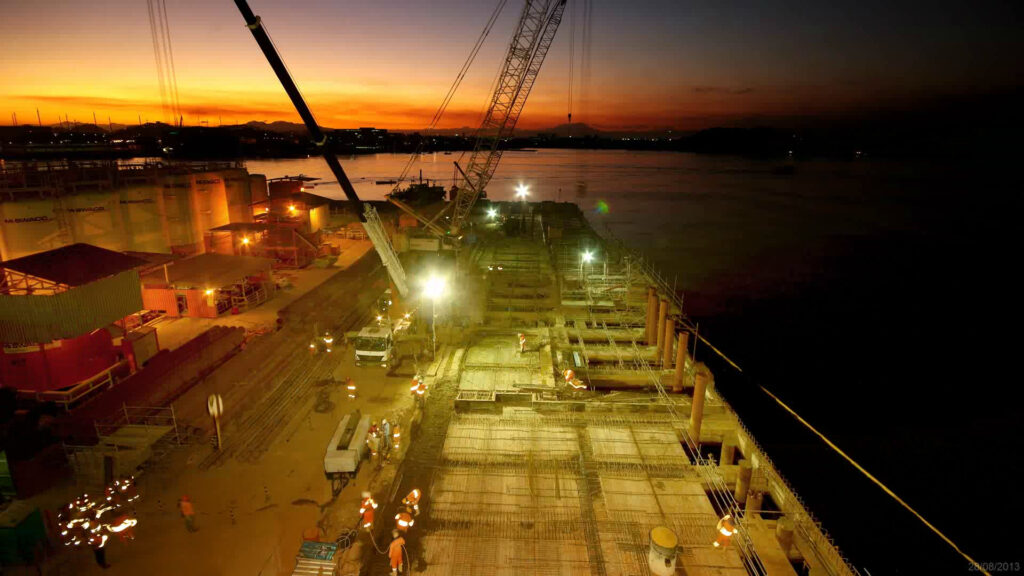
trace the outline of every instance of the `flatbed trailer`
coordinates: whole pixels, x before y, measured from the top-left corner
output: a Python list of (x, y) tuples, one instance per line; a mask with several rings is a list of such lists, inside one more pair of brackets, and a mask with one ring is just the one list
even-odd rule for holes
[(326, 449), (324, 459), (324, 467), (325, 475), (331, 483), (332, 494), (336, 496), (355, 475), (362, 460), (367, 457), (368, 450), (366, 442), (371, 420), (369, 415), (361, 415), (360, 410), (355, 410), (341, 419)]

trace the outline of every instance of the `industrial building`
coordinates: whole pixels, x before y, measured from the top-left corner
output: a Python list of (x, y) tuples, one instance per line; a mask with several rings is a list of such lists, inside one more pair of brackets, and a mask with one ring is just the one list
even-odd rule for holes
[(209, 229), (231, 223), (252, 221), (252, 197), (265, 197), (266, 179), (259, 175), (249, 175), (241, 163), (211, 162), (167, 165), (156, 163), (68, 162), (12, 165), (0, 170), (0, 258), (7, 260), (76, 243), (85, 243), (120, 252), (129, 251), (190, 255), (205, 251), (204, 236)]
[(0, 266), (0, 340), (3, 344), (0, 378), (4, 386), (28, 392), (38, 399), (70, 404), (136, 369), (158, 351), (155, 329), (144, 328), (138, 314), (143, 308), (138, 269), (146, 265), (145, 260), (86, 244), (68, 246), (4, 262)]
[(142, 303), (147, 310), (159, 311), (170, 317), (192, 317), (213, 318), (229, 312), (238, 312), (266, 301), (274, 295), (275, 287), (271, 274), (273, 260), (249, 256), (235, 256), (212, 253), (206, 253), (172, 261), (144, 274), (141, 279)]

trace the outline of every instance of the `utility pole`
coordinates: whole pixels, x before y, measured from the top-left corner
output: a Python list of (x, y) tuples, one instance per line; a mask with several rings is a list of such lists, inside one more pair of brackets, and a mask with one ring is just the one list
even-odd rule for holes
[(42, 128), (41, 117), (38, 107), (36, 110), (37, 114), (37, 118), (38, 124)]

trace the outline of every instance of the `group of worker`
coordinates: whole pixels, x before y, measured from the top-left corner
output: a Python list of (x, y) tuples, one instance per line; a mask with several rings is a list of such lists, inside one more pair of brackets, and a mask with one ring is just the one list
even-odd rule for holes
[[(413, 488), (402, 500), (401, 507), (394, 518), (396, 526), (391, 530), (392, 539), (387, 551), (393, 576), (403, 573), (405, 563), (404, 558), (406, 542), (405, 537), (413, 526), (420, 510), (419, 503), (423, 493), (417, 488)], [(363, 491), (360, 509), (360, 526), (367, 531), (372, 531), (375, 517), (375, 512), (378, 506), (371, 493)]]
[(386, 419), (383, 419), (379, 426), (375, 421), (371, 423), (367, 433), (366, 443), (369, 450), (371, 459), (380, 463), (387, 462), (392, 451), (400, 449), (401, 443), (401, 427), (398, 423), (393, 424)]

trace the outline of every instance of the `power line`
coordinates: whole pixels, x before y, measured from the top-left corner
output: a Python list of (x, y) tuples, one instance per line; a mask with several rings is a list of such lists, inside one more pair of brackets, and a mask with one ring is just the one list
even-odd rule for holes
[(973, 566), (978, 572), (987, 576), (991, 576), (987, 570), (971, 557), (964, 552), (948, 537), (932, 524), (888, 487), (847, 454), (780, 399), (763, 386), (759, 386), (760, 390), (770, 397), (780, 406), (833, 450), (919, 520)]

